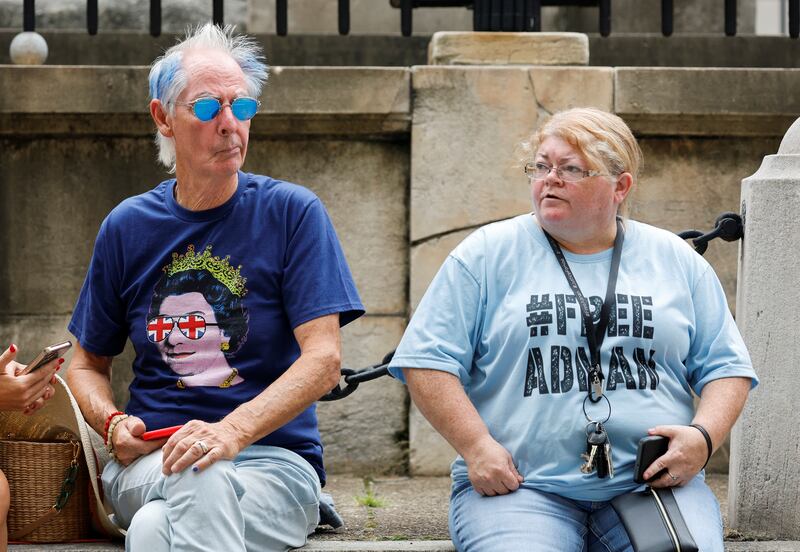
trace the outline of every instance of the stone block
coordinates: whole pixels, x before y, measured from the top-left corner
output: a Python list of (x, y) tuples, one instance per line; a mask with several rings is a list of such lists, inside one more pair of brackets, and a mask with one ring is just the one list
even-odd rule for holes
[(431, 282), (450, 252), (464, 239), (478, 227), (465, 230), (461, 230), (424, 240), (413, 245), (410, 252), (409, 302), (411, 311), (415, 310)]
[(6, 252), (10, 261), (0, 269), (0, 301), (0, 313), (34, 315), (71, 312), (83, 282), (98, 228), (109, 211), (123, 199), (151, 188), (166, 176), (155, 165), (155, 148), (150, 138), (106, 140), (87, 138), (41, 137), (37, 139), (0, 139), (0, 148), (4, 153), (0, 162), (0, 219), (5, 230), (0, 235), (0, 250)]
[(265, 115), (255, 119), (252, 129), (253, 133), (285, 134), (318, 133), (370, 134), (407, 133), (410, 117), (410, 71), (406, 68), (309, 68), (273, 67), (269, 83), (266, 90), (262, 110)]
[(371, 141), (300, 140), (296, 141), (258, 140), (250, 143), (246, 166), (247, 170), (289, 180), (308, 187), (318, 194), (330, 213), (363, 301), (369, 314), (405, 314), (406, 303), (407, 259), (406, 184), (408, 177), (407, 145), (395, 142)]
[(131, 67), (7, 66), (0, 68), (0, 113), (39, 113), (51, 115), (55, 113), (147, 113), (149, 100), (147, 79), (148, 67)]
[(800, 439), (800, 429), (795, 422), (796, 405), (795, 394), (799, 356), (797, 350), (797, 314), (800, 309), (800, 296), (792, 286), (797, 279), (800, 244), (800, 220), (796, 215), (800, 202), (800, 118), (790, 129), (776, 155), (766, 156), (757, 172), (742, 181), (742, 209), (745, 221), (745, 239), (740, 246), (739, 285), (737, 301), (737, 321), (750, 352), (754, 367), (760, 379), (760, 386), (752, 393), (732, 434), (729, 497), (729, 524), (744, 535), (783, 539), (798, 539), (800, 535), (800, 486), (800, 465), (797, 461), (797, 444)]
[(587, 65), (589, 60), (588, 36), (578, 33), (468, 32), (435, 32), (429, 46), (428, 65)]
[[(326, 469), (333, 473), (354, 473), (367, 476), (391, 473), (404, 473), (406, 469), (407, 453), (407, 394), (405, 386), (390, 376), (384, 376), (378, 379), (362, 383), (352, 395), (337, 401), (318, 403), (318, 413), (323, 441)], [(405, 317), (366, 316), (342, 329), (343, 367), (361, 369), (380, 362), (384, 355), (396, 347), (405, 327)]]
[(450, 474), (450, 466), (457, 454), (450, 444), (434, 429), (421, 413), (413, 402), (409, 414), (409, 439), (410, 443), (409, 458), (409, 471), (412, 476), (422, 476), (445, 475)]
[[(711, 230), (718, 215), (726, 211), (739, 212), (740, 180), (756, 170), (760, 158), (776, 148), (778, 141), (773, 138), (658, 138), (644, 137), (639, 141), (645, 158), (638, 185), (631, 198), (631, 218), (676, 232), (689, 229)], [(711, 242), (704, 256), (712, 265), (726, 290), (730, 308), (735, 309), (737, 269), (737, 246), (716, 239)]]
[(427, 237), (476, 226), (515, 215), (530, 209), (528, 179), (524, 176), (518, 146), (551, 110), (575, 106), (594, 106), (610, 110), (612, 96), (611, 71), (601, 68), (460, 67), (445, 67), (414, 67), (412, 76), (413, 96), (411, 183), (411, 241), (416, 242)]
[(616, 68), (614, 111), (625, 119), (636, 133), (661, 135), (750, 136), (781, 136), (800, 113), (800, 69), (680, 68)]
[[(0, 133), (52, 133), (118, 135), (146, 135), (155, 132), (148, 110), (147, 67), (118, 67), (0, 66)], [(272, 67), (269, 83), (264, 92), (261, 112), (251, 125), (251, 135), (343, 134), (354, 135), (406, 134), (410, 124), (410, 70), (405, 68), (294, 68)], [(53, 113), (63, 114), (67, 119), (53, 118)]]

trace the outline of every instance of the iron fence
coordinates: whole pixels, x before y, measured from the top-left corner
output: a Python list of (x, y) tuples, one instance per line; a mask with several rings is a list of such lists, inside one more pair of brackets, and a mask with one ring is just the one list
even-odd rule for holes
[[(610, 36), (612, 0), (391, 0), (391, 4), (400, 10), (402, 36), (411, 36), (413, 28), (413, 10), (417, 8), (440, 7), (465, 7), (473, 10), (473, 31), (517, 32), (541, 32), (541, 9), (545, 6), (564, 6), (597, 7), (599, 15), (598, 26), (600, 36)], [(735, 36), (737, 31), (737, 0), (724, 0), (724, 31), (726, 36)], [(800, 0), (787, 0), (789, 37), (797, 39), (800, 34)], [(661, 0), (661, 32), (665, 37), (673, 34), (674, 0)], [(275, 10), (276, 31), (279, 36), (288, 35), (288, 0), (276, 0)], [(155, 37), (161, 35), (162, 19), (161, 0), (150, 0), (150, 34)], [(350, 0), (338, 0), (338, 33), (346, 36), (350, 29)], [(87, 0), (87, 29), (90, 36), (98, 33), (98, 0)], [(35, 0), (23, 0), (23, 29), (32, 32), (35, 28)], [(212, 18), (214, 23), (221, 26), (224, 22), (224, 0), (212, 0)]]

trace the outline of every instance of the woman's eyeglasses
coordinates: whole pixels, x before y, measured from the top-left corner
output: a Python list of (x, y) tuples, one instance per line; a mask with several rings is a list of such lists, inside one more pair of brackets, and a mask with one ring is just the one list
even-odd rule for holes
[(200, 315), (191, 314), (180, 316), (157, 316), (148, 320), (147, 329), (148, 340), (154, 343), (160, 342), (168, 338), (176, 324), (180, 332), (189, 339), (196, 340), (202, 338), (205, 333), (207, 326), (218, 326), (219, 324), (206, 322), (205, 318)]
[(585, 170), (579, 167), (572, 165), (567, 165), (554, 167), (542, 162), (527, 162), (523, 170), (527, 176), (534, 179), (539, 180), (546, 178), (554, 168), (558, 178), (565, 182), (575, 183), (589, 177), (600, 176), (611, 176), (597, 171)]
[(260, 102), (254, 98), (248, 97), (239, 97), (235, 99), (229, 104), (222, 104), (219, 99), (212, 97), (202, 97), (189, 102), (177, 102), (177, 105), (191, 106), (194, 115), (202, 122), (208, 122), (215, 118), (220, 112), (222, 108), (229, 105), (234, 116), (241, 121), (246, 121), (252, 119), (257, 112), (260, 105)]

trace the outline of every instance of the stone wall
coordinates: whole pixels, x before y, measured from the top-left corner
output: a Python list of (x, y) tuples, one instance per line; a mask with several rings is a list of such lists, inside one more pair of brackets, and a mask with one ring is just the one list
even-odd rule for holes
[[(779, 139), (800, 111), (800, 70), (692, 70), (583, 67), (477, 67), (421, 66), (410, 68), (275, 68), (266, 92), (265, 111), (254, 120), (246, 169), (300, 182), (318, 193), (329, 209), (370, 315), (344, 329), (344, 365), (357, 368), (373, 363), (397, 345), (408, 316), (447, 252), (475, 227), (529, 210), (527, 183), (515, 157), (515, 145), (550, 112), (576, 105), (594, 105), (619, 112), (639, 134), (646, 162), (632, 212), (636, 218), (675, 230), (690, 227), (709, 228), (720, 211), (738, 210), (739, 180), (754, 172), (764, 155), (776, 150)], [(0, 267), (0, 343), (16, 342), (25, 361), (42, 345), (61, 338), (83, 278), (97, 228), (107, 212), (124, 197), (144, 191), (167, 176), (156, 164), (151, 125), (146, 114), (146, 67), (18, 67), (0, 66), (0, 223), (0, 254), (11, 261)], [(445, 470), (452, 456), (413, 411), (409, 425), (405, 389), (392, 379), (364, 383), (357, 393), (345, 400), (320, 406), (321, 425), (330, 470), (366, 473), (406, 470), (408, 453), (413, 473), (433, 473)], [(706, 255), (720, 274), (732, 305), (735, 297), (735, 245), (714, 242)], [(132, 355), (128, 350), (114, 363), (114, 393), (124, 402)]]

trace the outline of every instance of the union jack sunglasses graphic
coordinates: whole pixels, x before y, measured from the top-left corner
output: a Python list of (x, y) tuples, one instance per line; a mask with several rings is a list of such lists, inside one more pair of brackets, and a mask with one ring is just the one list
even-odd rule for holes
[(219, 324), (206, 322), (204, 316), (193, 314), (178, 316), (157, 316), (148, 320), (147, 329), (148, 340), (154, 343), (160, 342), (168, 338), (176, 324), (180, 332), (189, 339), (196, 340), (202, 338), (205, 333), (208, 326), (219, 326)]

